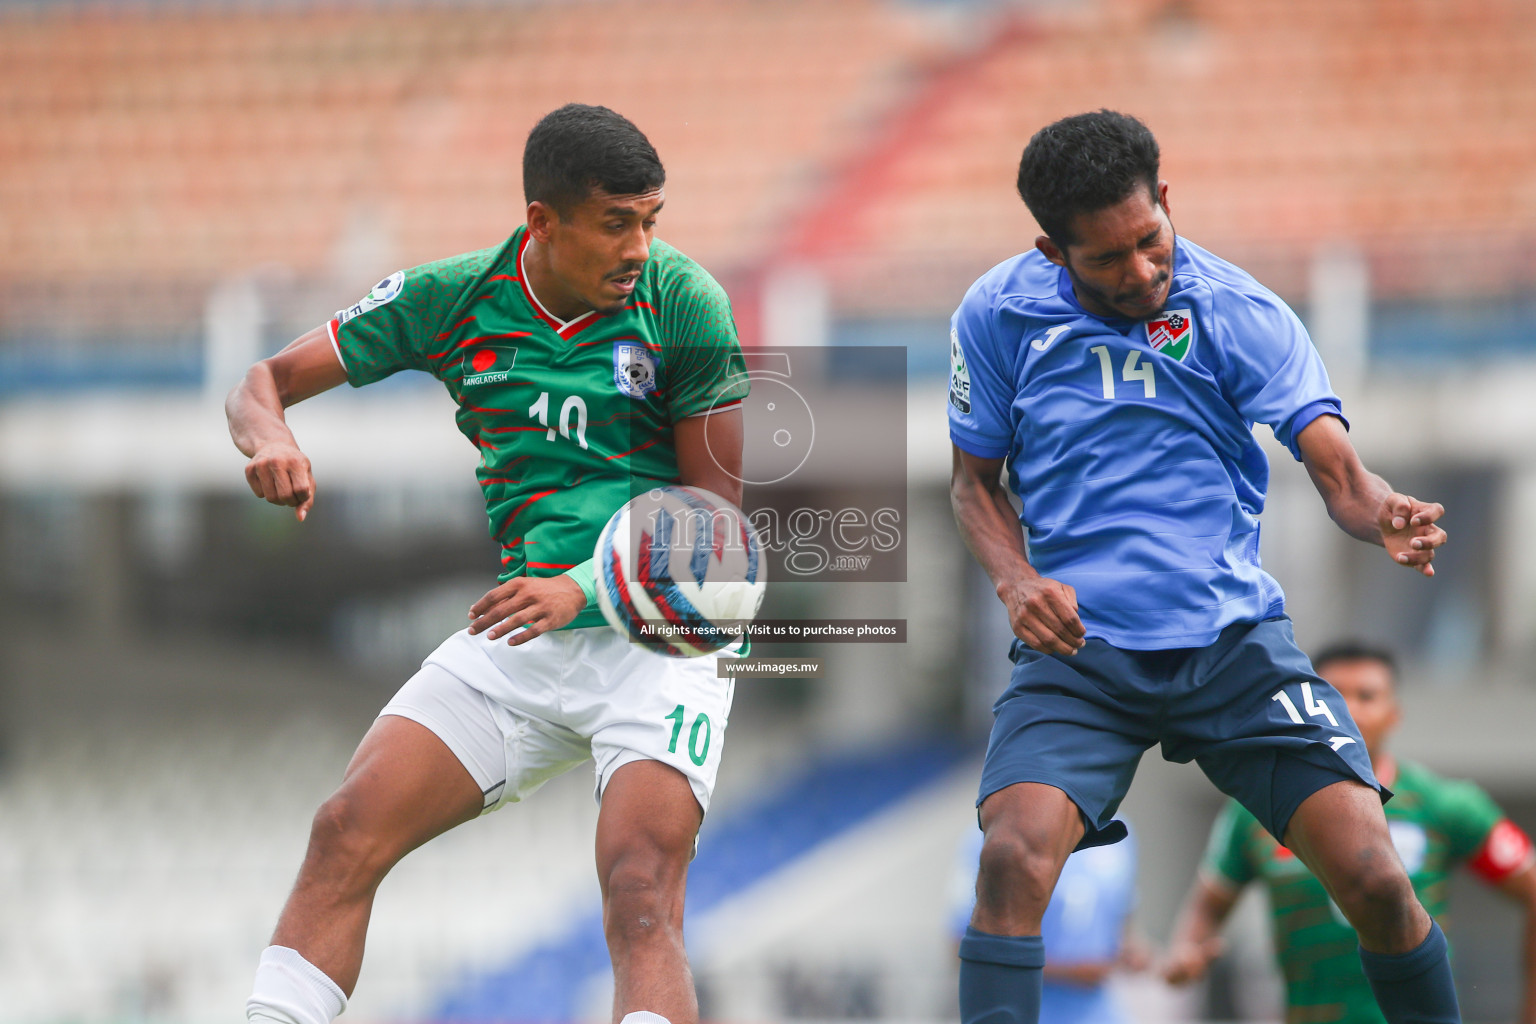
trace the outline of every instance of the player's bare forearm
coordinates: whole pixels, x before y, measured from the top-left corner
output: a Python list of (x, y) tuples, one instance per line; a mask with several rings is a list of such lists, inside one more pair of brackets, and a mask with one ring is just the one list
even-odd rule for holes
[(1013, 632), (1029, 646), (1046, 653), (1072, 655), (1083, 646), (1085, 632), (1077, 611), (1075, 591), (1069, 586), (1040, 575), (1028, 562), (1022, 530), (1000, 481), (1002, 459), (983, 459), (954, 447), (951, 487), (952, 506), (963, 541), (992, 581), (996, 592), (1008, 611)]
[(712, 492), (740, 507), (743, 495), (741, 473), (744, 430), (742, 410), (737, 406), (711, 414), (689, 417), (676, 423), (674, 430), (674, 439), (680, 478), (684, 485), (699, 487)]
[(1214, 883), (1203, 875), (1196, 878), (1178, 915), (1162, 970), (1163, 978), (1171, 984), (1180, 985), (1191, 983), (1203, 976), (1208, 966), (1222, 951), (1221, 929), (1236, 903), (1240, 891)]
[(1333, 415), (1321, 415), (1297, 435), (1297, 444), (1312, 482), (1323, 499), (1330, 516), (1348, 535), (1384, 547), (1394, 561), (1432, 577), (1435, 550), (1446, 542), (1447, 533), (1436, 524), (1445, 511), (1442, 506), (1395, 492), (1384, 479), (1364, 468), (1341, 421)]
[(286, 407), (344, 382), (347, 377), (330, 343), (327, 327), (320, 327), (304, 335), (279, 353), (252, 366), (226, 399), (225, 409), (231, 436), (237, 448), (249, 458), (245, 475), (254, 495), (275, 504), (294, 507), (296, 517), (303, 521), (314, 501), (314, 483), (308, 458), (302, 453), (284, 417)]
[(1000, 484), (1001, 460), (979, 460), (956, 448), (951, 483), (951, 502), (961, 537), (973, 556), (997, 586), (1021, 577), (1038, 576), (1026, 557), (1023, 534), (1018, 520)]

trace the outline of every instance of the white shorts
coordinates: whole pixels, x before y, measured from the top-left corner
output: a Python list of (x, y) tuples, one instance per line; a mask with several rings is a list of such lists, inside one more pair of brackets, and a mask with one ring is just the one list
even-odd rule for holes
[(717, 773), (735, 681), (717, 678), (718, 655), (684, 659), (652, 653), (605, 626), (553, 631), (517, 646), (460, 631), (444, 642), (379, 713), (415, 720), (441, 738), (474, 778), (484, 794), (483, 814), (532, 794), (544, 783), (591, 758), (596, 761), (596, 799), (619, 766), (638, 760), (656, 760), (685, 774), (702, 809), (707, 812)]

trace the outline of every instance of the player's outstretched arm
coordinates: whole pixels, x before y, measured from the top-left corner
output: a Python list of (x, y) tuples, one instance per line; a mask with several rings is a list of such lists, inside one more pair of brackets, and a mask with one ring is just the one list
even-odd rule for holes
[(244, 472), (254, 494), (274, 504), (294, 507), (297, 520), (304, 521), (314, 501), (315, 487), (308, 458), (303, 454), (285, 421), (284, 410), (291, 405), (346, 382), (347, 375), (331, 343), (327, 327), (322, 325), (304, 334), (280, 352), (252, 366), (226, 399), (225, 409), (231, 436), (237, 448), (250, 459)]
[(1074, 588), (1040, 575), (1028, 562), (1022, 530), (1000, 480), (1004, 460), (997, 458), (981, 458), (954, 446), (951, 488), (952, 506), (963, 541), (994, 583), (996, 592), (1007, 609), (1014, 634), (1029, 646), (1044, 653), (1074, 655), (1084, 644), (1085, 631), (1078, 614)]
[(1436, 549), (1447, 541), (1447, 533), (1436, 524), (1444, 512), (1443, 506), (1394, 492), (1385, 480), (1365, 469), (1337, 416), (1322, 415), (1306, 426), (1295, 439), (1304, 463), (1333, 520), (1352, 537), (1383, 546), (1395, 562), (1412, 568), (1427, 576), (1434, 576), (1432, 563)]
[(1220, 932), (1237, 901), (1241, 890), (1218, 884), (1201, 872), (1196, 878), (1178, 915), (1169, 947), (1162, 966), (1162, 974), (1166, 982), (1175, 985), (1185, 985), (1201, 979), (1212, 960), (1221, 954), (1224, 947)]

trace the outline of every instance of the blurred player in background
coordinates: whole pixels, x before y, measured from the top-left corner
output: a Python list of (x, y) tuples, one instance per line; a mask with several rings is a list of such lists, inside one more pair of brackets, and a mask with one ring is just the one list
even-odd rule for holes
[[(1344, 697), (1363, 738), (1377, 778), (1395, 791), (1385, 810), (1392, 838), (1421, 902), (1437, 919), (1446, 914), (1449, 876), (1461, 863), (1525, 909), (1524, 998), (1519, 1021), (1536, 1023), (1536, 860), (1530, 840), (1474, 782), (1446, 780), (1415, 763), (1397, 759), (1386, 746), (1400, 720), (1394, 660), (1389, 653), (1356, 642), (1330, 647), (1316, 655), (1313, 666)], [(1275, 949), (1286, 982), (1287, 1020), (1291, 1024), (1379, 1024), (1383, 1019), (1355, 954), (1357, 937), (1321, 885), (1288, 849), (1278, 844), (1239, 803), (1228, 803), (1213, 828), (1205, 860), (1181, 910), (1162, 973), (1169, 982), (1182, 985), (1198, 979), (1223, 948), (1219, 933), (1245, 885), (1261, 880), (1269, 892)]]
[[(595, 852), (615, 981), (615, 1015), (636, 1024), (693, 1024), (698, 1011), (681, 935), (686, 870), (716, 777), (733, 686), (716, 676), (716, 656), (673, 660), (632, 645), (604, 624), (594, 598), (591, 556), (600, 528), (625, 501), (657, 483), (691, 483), (740, 503), (741, 412), (747, 377), (726, 295), (696, 263), (652, 236), (666, 176), (652, 145), (634, 125), (607, 108), (569, 105), (546, 116), (531, 132), (523, 155), (527, 221), (504, 244), (393, 274), (359, 302), (251, 369), (226, 403), (231, 429), (254, 493), (305, 518), (316, 500), (310, 465), (284, 421), (284, 408), (346, 382), (359, 387), (409, 368), (440, 378), (458, 405), (457, 426), (482, 453), (479, 470), (491, 532), (502, 547), (500, 583), (471, 607), (468, 628), (447, 640), (383, 710), (354, 755), (339, 789), (318, 810), (302, 868), (258, 969), (247, 1017), (286, 1024), (325, 1024), (343, 1010), (358, 977), (374, 891), (390, 868), (408, 852), (446, 830), (532, 793), (550, 778), (593, 757), (600, 803)], [(703, 754), (677, 743), (680, 719), (708, 724)]]
[(1062, 865), (1073, 848), (1116, 842), (1125, 832), (1113, 818), (1143, 752), (1158, 741), (1167, 760), (1194, 761), (1315, 871), (1358, 932), (1365, 971), (1392, 1024), (1460, 1020), (1442, 932), (1418, 901), (1395, 853), (1380, 803), (1384, 796), (1344, 702), (1314, 671), (1295, 643), (1280, 588), (1259, 566), (1258, 526), (1269, 465), (1250, 428), (1261, 421), (1304, 463), (1331, 516), (1348, 534), (1382, 546), (1396, 563), (1431, 576), (1442, 508), (1397, 493), (1360, 463), (1320, 360), (1300, 322), (1282, 301), (1244, 272), (1174, 234), (1156, 140), (1136, 118), (1102, 110), (1063, 119), (1036, 132), (1020, 160), (1018, 190), (1041, 228), (1034, 250), (1000, 264), (973, 285), (952, 320), (949, 418), (953, 450), (952, 500), (961, 532), (1007, 609), (1015, 636), (1011, 685), (998, 702), (978, 800), (984, 842), (973, 919), (961, 944), (960, 1005), (964, 1024), (1036, 1023), (1044, 959), (1040, 923)]
[[(1068, 856), (1041, 922), (1041, 933), (1047, 952), (1041, 989), (1041, 1020), (1051, 1024), (1132, 1024), (1134, 1018), (1128, 1014), (1109, 983), (1115, 971), (1143, 971), (1150, 961), (1146, 948), (1131, 926), (1131, 912), (1134, 908), (1137, 857), (1134, 833), (1128, 829), (1127, 838), (1119, 843), (1082, 849)], [(953, 928), (956, 941), (962, 941), (974, 909), (977, 870), (984, 834), (971, 829), (963, 845), (958, 866)]]

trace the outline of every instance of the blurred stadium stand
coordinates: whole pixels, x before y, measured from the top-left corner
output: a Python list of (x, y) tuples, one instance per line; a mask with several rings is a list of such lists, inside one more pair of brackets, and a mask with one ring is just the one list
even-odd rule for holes
[[(1523, 526), (1536, 499), (1536, 134), (1536, 6), (1524, 0), (971, 0), (519, 0), (515, 2), (0, 2), (0, 1024), (198, 1024), (234, 1014), (302, 849), (309, 818), (379, 705), (484, 587), (494, 563), (464, 445), (440, 388), (408, 378), (296, 408), (291, 418), (320, 475), (321, 505), (303, 528), (248, 497), (217, 403), (242, 367), (329, 316), (393, 269), (500, 241), (521, 221), (521, 143), (536, 117), (566, 100), (608, 103), (648, 131), (670, 172), (662, 233), (727, 283), (748, 341), (910, 345), (908, 585), (775, 589), (772, 614), (907, 617), (907, 647), (828, 647), (826, 678), (741, 688), (712, 829), (793, 786), (809, 763), (886, 756), (900, 737), (937, 730), (974, 744), (1005, 671), (1006, 624), (948, 522), (943, 387), (948, 313), (980, 271), (1029, 245), (1037, 231), (1012, 190), (1018, 151), (1032, 130), (1065, 113), (1109, 105), (1141, 115), (1160, 137), (1175, 222), (1186, 236), (1244, 265), (1299, 309), (1334, 372), (1366, 459), (1400, 486), (1446, 502), (1454, 537), (1432, 587), (1402, 577), (1328, 524), (1303, 473), (1277, 445), (1264, 546), (1307, 645), (1347, 631), (1399, 646), (1409, 663), (1402, 748), (1444, 772), (1475, 775), (1532, 825), (1536, 555)], [(712, 866), (708, 830), (695, 888), (690, 940), (706, 1011), (722, 1019), (950, 1017), (944, 882), (953, 842), (971, 822), (972, 767), (935, 772), (877, 814), (812, 833), (781, 862)], [(590, 777), (578, 770), (528, 803), (451, 834), (408, 859), (383, 888), (360, 991), (347, 1020), (425, 1020), (486, 979), (507, 979), (592, 913)], [(1149, 757), (1127, 804), (1143, 842), (1142, 926), (1161, 937), (1218, 801), (1203, 779)], [(1513, 1007), (1510, 919), (1470, 892), (1455, 924), (1468, 1020), (1496, 1019)], [(1208, 1011), (1262, 1017), (1262, 918), (1253, 917), (1229, 966), (1239, 998), (1212, 997)], [(571, 1013), (600, 1020), (604, 995), (585, 946)], [(1145, 1024), (1202, 1011), (1141, 990)]]

